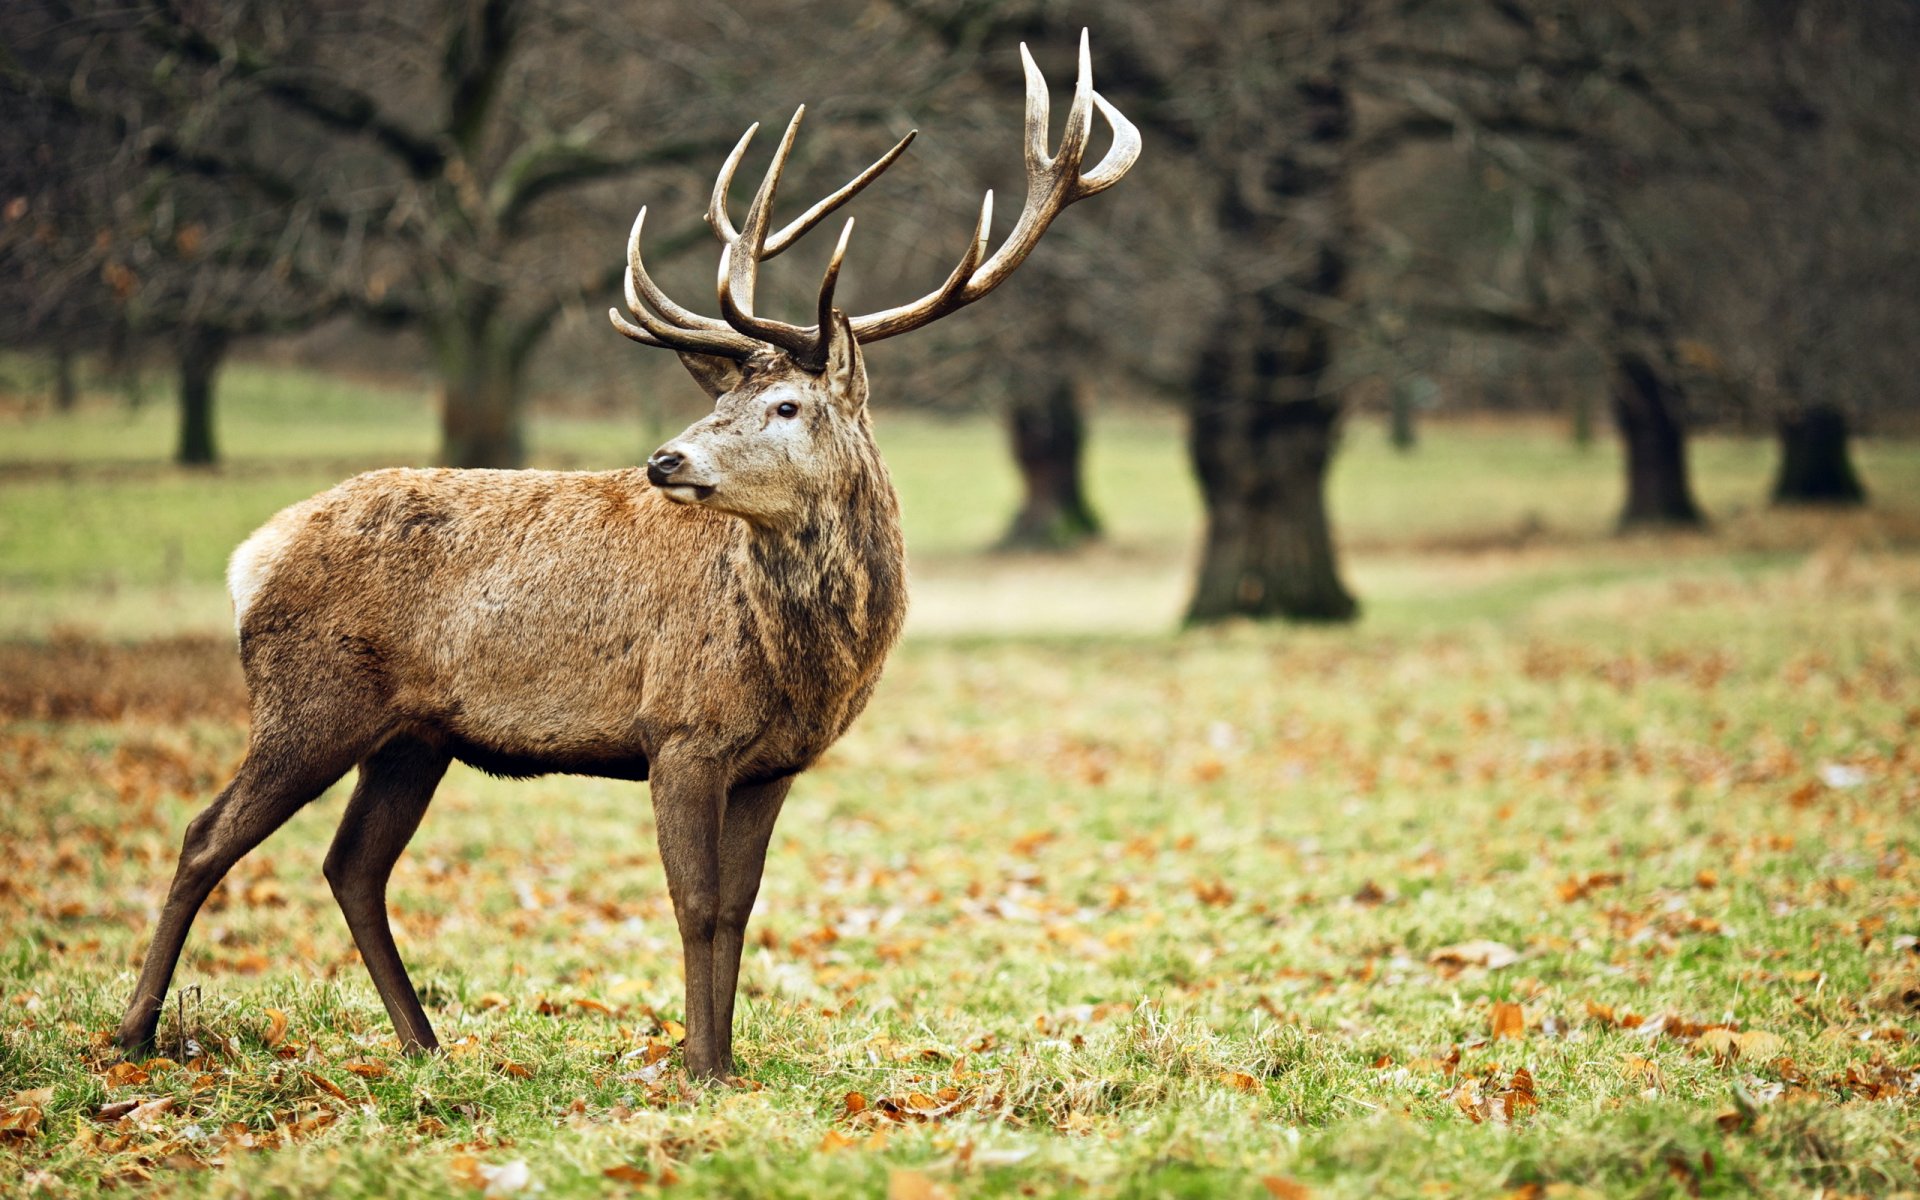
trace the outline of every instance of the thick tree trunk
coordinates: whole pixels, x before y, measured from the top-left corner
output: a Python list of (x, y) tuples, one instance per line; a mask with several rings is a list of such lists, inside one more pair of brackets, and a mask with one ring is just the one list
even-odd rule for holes
[(56, 412), (71, 413), (77, 405), (78, 391), (75, 369), (75, 357), (69, 349), (55, 349), (53, 364), (53, 401)]
[(218, 455), (213, 421), (215, 378), (229, 346), (227, 335), (221, 331), (193, 324), (181, 333), (178, 351), (180, 425), (175, 460), (182, 465), (203, 466), (217, 463)]
[(1627, 471), (1627, 496), (1619, 521), (1621, 530), (1703, 526), (1704, 516), (1693, 497), (1687, 463), (1686, 432), (1679, 414), (1680, 391), (1648, 358), (1629, 350), (1615, 353), (1612, 382), (1614, 416), (1625, 447)]
[(1071, 376), (1063, 374), (1035, 391), (1018, 396), (1007, 410), (1012, 451), (1023, 482), (1023, 501), (998, 546), (1003, 550), (1058, 551), (1070, 549), (1098, 536), (1100, 525), (1085, 496), (1082, 477), (1084, 423)]
[(434, 331), (433, 339), (441, 374), (441, 463), (455, 467), (516, 468), (524, 466), (526, 451), (524, 428), (524, 371), (507, 335), (496, 327), (487, 315), (460, 317)]
[(1417, 432), (1415, 420), (1416, 389), (1412, 381), (1403, 379), (1395, 382), (1391, 387), (1390, 402), (1390, 443), (1394, 449), (1402, 453), (1410, 453), (1417, 445)]
[(1846, 413), (1834, 404), (1813, 404), (1782, 413), (1777, 424), (1781, 453), (1779, 470), (1771, 496), (1775, 505), (1813, 505), (1854, 506), (1866, 504), (1866, 493), (1851, 459)]
[(1188, 443), (1206, 507), (1207, 524), (1202, 563), (1186, 619), (1196, 624), (1235, 616), (1342, 622), (1356, 616), (1359, 607), (1339, 577), (1325, 502), (1326, 474), (1337, 439), (1338, 403), (1317, 393), (1329, 357), (1328, 330), (1260, 296), (1218, 326), (1196, 369)]

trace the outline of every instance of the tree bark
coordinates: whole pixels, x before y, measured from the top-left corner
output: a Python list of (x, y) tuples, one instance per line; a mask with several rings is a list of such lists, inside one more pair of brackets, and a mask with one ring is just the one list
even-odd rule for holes
[(1056, 552), (1070, 549), (1100, 535), (1100, 524), (1085, 496), (1082, 473), (1084, 422), (1071, 375), (1063, 373), (1041, 387), (1018, 395), (1008, 408), (1008, 425), (1013, 454), (1023, 482), (1023, 501), (998, 546), (1004, 550)]
[(75, 357), (71, 350), (58, 347), (54, 352), (53, 402), (56, 411), (63, 414), (72, 412), (77, 405), (78, 391), (74, 361)]
[(523, 355), (516, 350), (512, 337), (493, 320), (491, 310), (459, 312), (432, 332), (440, 372), (442, 464), (453, 467), (518, 468), (525, 464)]
[(1206, 507), (1207, 524), (1202, 563), (1186, 620), (1199, 624), (1235, 616), (1341, 622), (1356, 617), (1359, 608), (1339, 577), (1324, 497), (1327, 470), (1336, 442), (1339, 404), (1317, 393), (1330, 353), (1330, 330), (1261, 295), (1217, 326), (1196, 369), (1188, 443)]
[(1625, 446), (1627, 470), (1627, 497), (1618, 523), (1622, 530), (1697, 527), (1705, 524), (1703, 515), (1693, 496), (1688, 471), (1686, 433), (1679, 414), (1680, 391), (1647, 356), (1626, 350), (1615, 353), (1612, 374), (1614, 416)]
[(1865, 504), (1868, 496), (1851, 459), (1846, 412), (1833, 404), (1812, 404), (1782, 412), (1777, 425), (1781, 452), (1780, 463), (1771, 498), (1774, 505), (1811, 505), (1856, 506)]
[(207, 466), (219, 461), (213, 420), (215, 378), (230, 345), (225, 332), (201, 325), (189, 325), (180, 335), (178, 354), (180, 420), (175, 460), (182, 465)]

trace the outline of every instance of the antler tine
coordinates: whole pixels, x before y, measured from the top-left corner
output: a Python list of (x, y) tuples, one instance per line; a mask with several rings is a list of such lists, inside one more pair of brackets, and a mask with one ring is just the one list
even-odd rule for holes
[(907, 149), (917, 136), (918, 130), (910, 130), (900, 141), (852, 180), (811, 207), (799, 217), (768, 237), (764, 250), (760, 257), (764, 261), (778, 255), (840, 207), (855, 197), (892, 165)]
[(628, 272), (624, 282), (625, 297), (628, 308), (638, 314), (648, 305), (671, 323), (685, 329), (727, 333), (729, 329), (725, 322), (695, 313), (677, 304), (654, 283), (644, 266), (641, 248), (642, 232), (648, 209), (642, 206), (631, 229), (628, 245)]
[(855, 221), (851, 217), (846, 220), (822, 279), (816, 306), (817, 324), (814, 344), (809, 353), (801, 360), (803, 365), (816, 368), (825, 365), (834, 318), (833, 300), (838, 278)]
[(748, 128), (728, 156), (716, 178), (706, 218), (709, 225), (724, 244), (730, 245), (738, 239), (739, 233), (734, 227), (727, 212), (727, 196), (734, 174), (750, 143), (760, 127), (759, 122), (754, 122)]
[[(1003, 245), (983, 262), (986, 232), (984, 220), (957, 269), (940, 288), (912, 303), (854, 319), (852, 332), (865, 343), (917, 329), (988, 294), (1008, 277), (1030, 253), (1052, 221), (1068, 205), (1112, 186), (1137, 160), (1140, 150), (1139, 131), (1092, 87), (1089, 36), (1083, 28), (1080, 41), (1075, 92), (1058, 152), (1050, 155), (1047, 148), (1050, 98), (1045, 79), (1024, 43), (1020, 46), (1026, 87), (1025, 155), (1028, 169), (1027, 197), (1020, 215)], [(1090, 139), (1092, 114), (1096, 109), (1111, 127), (1115, 144), (1092, 172), (1083, 174), (1080, 167)]]

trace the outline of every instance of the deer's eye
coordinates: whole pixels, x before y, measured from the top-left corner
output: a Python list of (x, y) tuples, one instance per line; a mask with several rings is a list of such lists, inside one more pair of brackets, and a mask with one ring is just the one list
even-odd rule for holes
[(785, 401), (776, 406), (775, 411), (777, 415), (783, 418), (791, 418), (797, 415), (799, 411), (799, 405), (791, 401)]

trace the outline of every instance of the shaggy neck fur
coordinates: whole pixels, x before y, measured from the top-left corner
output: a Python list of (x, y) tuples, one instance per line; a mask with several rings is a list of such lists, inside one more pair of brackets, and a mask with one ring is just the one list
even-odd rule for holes
[(795, 710), (806, 711), (822, 706), (842, 711), (820, 713), (836, 737), (862, 707), (899, 632), (905, 610), (905, 563), (897, 497), (862, 413), (861, 435), (841, 460), (827, 466), (829, 485), (818, 490), (798, 518), (775, 526), (749, 524), (732, 557), (741, 588), (749, 634), (766, 661), (775, 687)]

